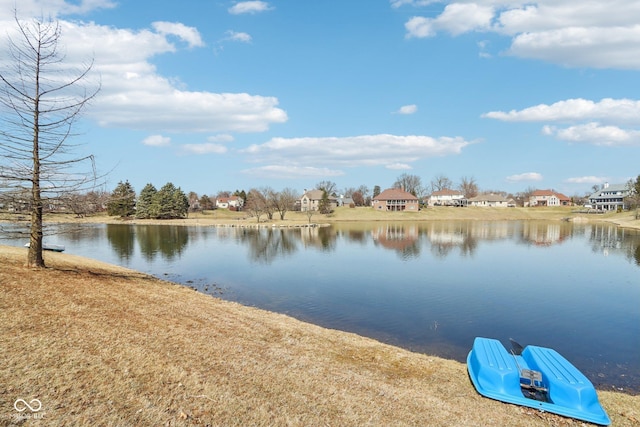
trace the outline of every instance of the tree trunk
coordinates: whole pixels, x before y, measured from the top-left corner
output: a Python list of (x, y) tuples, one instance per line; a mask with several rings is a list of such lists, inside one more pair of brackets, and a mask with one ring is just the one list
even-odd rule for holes
[(30, 234), (30, 242), (27, 265), (30, 267), (36, 267), (41, 268), (45, 267), (43, 256), (43, 208), (40, 185), (40, 141), (39, 136), (40, 126), (39, 122), (40, 98), (40, 87), (39, 83), (40, 73), (40, 67), (39, 48), (38, 51), (38, 59), (36, 64), (35, 83), (35, 94), (33, 102), (34, 107), (33, 112), (33, 131), (32, 164), (33, 168), (32, 179), (32, 208)]

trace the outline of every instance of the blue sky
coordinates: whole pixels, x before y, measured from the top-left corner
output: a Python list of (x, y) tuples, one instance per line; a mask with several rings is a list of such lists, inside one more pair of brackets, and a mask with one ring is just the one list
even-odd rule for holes
[[(473, 177), (481, 190), (523, 191), (528, 188), (553, 189), (571, 195), (588, 193), (594, 184), (624, 182), (640, 173), (640, 3), (634, 0), (448, 1), (426, 0), (307, 0), (239, 1), (217, 0), (21, 0), (17, 5), (19, 18), (52, 16), (62, 24), (62, 40), (69, 62), (95, 59), (93, 71), (103, 87), (79, 125), (83, 133), (74, 142), (85, 144), (79, 149), (95, 155), (100, 172), (109, 172), (107, 191), (127, 179), (138, 192), (149, 182), (158, 188), (170, 181), (187, 192), (214, 195), (219, 191), (269, 186), (277, 190), (289, 187), (300, 191), (324, 180), (334, 181), (340, 189), (360, 186), (389, 188), (402, 173), (420, 176), (425, 187), (439, 174), (458, 184), (462, 177)], [(0, 0), (0, 19), (6, 34), (11, 32), (15, 0)]]

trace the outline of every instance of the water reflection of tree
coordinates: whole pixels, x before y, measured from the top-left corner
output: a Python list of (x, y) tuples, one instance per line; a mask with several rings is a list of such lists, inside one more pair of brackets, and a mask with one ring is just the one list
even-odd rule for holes
[(624, 254), (628, 260), (640, 266), (640, 232), (619, 227), (609, 224), (594, 224), (590, 226), (589, 239), (592, 251), (596, 253), (600, 252), (606, 255), (614, 253), (619, 253)]
[(640, 242), (638, 242), (634, 252), (633, 253), (633, 257), (635, 260), (636, 265), (640, 266)]
[(148, 260), (153, 260), (159, 252), (165, 260), (172, 260), (180, 255), (185, 249), (189, 241), (189, 236), (187, 227), (179, 226), (163, 226), (151, 225), (149, 226), (136, 226), (135, 232), (137, 241), (143, 256)]
[(299, 235), (305, 247), (314, 247), (319, 249), (324, 252), (330, 252), (335, 250), (337, 237), (336, 230), (332, 227), (305, 227), (300, 229)]
[(109, 243), (114, 251), (121, 260), (130, 258), (134, 253), (135, 234), (133, 226), (116, 224), (108, 224), (106, 227), (106, 236)]
[(250, 257), (252, 261), (268, 264), (272, 263), (276, 259), (286, 255), (290, 255), (298, 250), (295, 234), (290, 230), (272, 228), (270, 229), (244, 229), (240, 231), (241, 242), (248, 244), (250, 249)]

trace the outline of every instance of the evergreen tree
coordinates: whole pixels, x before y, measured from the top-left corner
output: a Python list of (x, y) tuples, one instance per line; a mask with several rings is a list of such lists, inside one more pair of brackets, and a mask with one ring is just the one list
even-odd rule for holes
[(135, 199), (136, 195), (134, 190), (128, 181), (124, 182), (120, 181), (110, 197), (107, 207), (107, 212), (109, 216), (129, 217), (135, 213)]
[(233, 195), (238, 197), (242, 199), (244, 205), (247, 201), (247, 194), (244, 190), (238, 191), (240, 190), (236, 190), (233, 194)]
[(182, 218), (188, 216), (189, 208), (190, 205), (188, 196), (182, 191), (179, 186), (173, 193), (173, 210), (174, 218)]
[(173, 184), (169, 182), (162, 187), (157, 193), (154, 198), (154, 204), (158, 209), (154, 217), (160, 219), (169, 219), (185, 217), (188, 211), (189, 204), (187, 196), (180, 188), (176, 188)]
[(141, 190), (136, 206), (136, 218), (144, 219), (155, 218), (157, 210), (157, 207), (154, 206), (154, 202), (157, 191), (155, 187), (149, 183)]
[(375, 185), (373, 191), (373, 198), (377, 197), (380, 194), (381, 190), (381, 189), (379, 185)]
[(213, 203), (210, 198), (206, 195), (202, 195), (199, 200), (200, 206), (202, 210), (211, 210), (213, 207)]

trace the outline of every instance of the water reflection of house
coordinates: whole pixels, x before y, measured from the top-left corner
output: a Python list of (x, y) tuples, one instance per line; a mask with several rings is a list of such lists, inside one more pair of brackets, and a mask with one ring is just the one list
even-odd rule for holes
[(372, 233), (373, 241), (388, 249), (403, 251), (407, 248), (415, 244), (419, 236), (419, 232), (416, 225), (392, 224), (386, 224), (373, 228)]
[(377, 196), (373, 198), (372, 205), (375, 210), (397, 211), (419, 211), (419, 201), (417, 197), (410, 193), (398, 188), (394, 188), (385, 190)]
[(433, 222), (425, 229), (431, 241), (438, 239), (443, 241), (448, 240), (452, 242), (471, 237), (475, 239), (491, 240), (502, 239), (506, 238), (514, 234), (514, 228), (517, 224), (511, 221), (479, 221), (465, 222), (461, 221), (459, 222)]
[(545, 246), (549, 246), (553, 244), (561, 243), (567, 235), (562, 233), (562, 223), (543, 223), (529, 222), (524, 224), (523, 237), (536, 245)]

